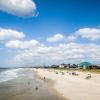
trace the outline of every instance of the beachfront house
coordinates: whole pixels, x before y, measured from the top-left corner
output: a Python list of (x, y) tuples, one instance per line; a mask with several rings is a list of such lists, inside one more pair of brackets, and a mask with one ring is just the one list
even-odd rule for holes
[(74, 68), (74, 69), (78, 67), (78, 65), (76, 64), (70, 64), (70, 67), (68, 68)]
[(79, 66), (76, 64), (62, 64), (58, 66), (60, 67), (58, 68), (68, 68), (66, 69), (73, 68), (77, 68)]
[(95, 68), (98, 69), (100, 69), (100, 64), (97, 64)]
[(59, 68), (59, 65), (52, 65), (51, 68)]
[(85, 69), (89, 68), (92, 64), (89, 62), (83, 62), (79, 64), (78, 63), (78, 68), (81, 69)]
[(59, 68), (70, 68), (70, 64), (61, 64), (60, 63)]
[(60, 63), (59, 68), (65, 68), (65, 64), (61, 64)]
[(94, 69), (100, 69), (100, 65), (98, 63), (97, 65), (93, 65), (91, 66), (93, 70)]

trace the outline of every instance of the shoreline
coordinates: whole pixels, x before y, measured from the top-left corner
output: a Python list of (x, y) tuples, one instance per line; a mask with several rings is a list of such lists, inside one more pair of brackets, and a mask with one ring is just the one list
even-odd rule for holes
[[(16, 78), (3, 83), (0, 83), (0, 100), (67, 100), (63, 98), (58, 94), (59, 93), (55, 91), (55, 88), (53, 91), (53, 81), (49, 80), (48, 80), (45, 82), (39, 78), (35, 72), (34, 73), (32, 68), (31, 70), (30, 68), (28, 69), (23, 69), (20, 71), (18, 73), (19, 76)], [(39, 88), (36, 88), (37, 87)]]
[(47, 84), (48, 89), (53, 92), (53, 94), (60, 97), (61, 99), (62, 100), (69, 100), (69, 99), (65, 97), (59, 92), (57, 90), (55, 87), (55, 83), (56, 85), (55, 81), (49, 78), (46, 78), (44, 81), (43, 77), (42, 77), (35, 71), (39, 79), (46, 82)]
[[(38, 75), (42, 77), (47, 77), (45, 78), (50, 79), (54, 81), (55, 82), (54, 85), (54, 89), (58, 90), (56, 91), (58, 92), (62, 95), (61, 96), (65, 97), (66, 99), (75, 100), (99, 100), (100, 96), (100, 74), (90, 73), (89, 71), (89, 75), (90, 74), (92, 75), (91, 79), (86, 79), (86, 78), (88, 74), (88, 72), (87, 73), (81, 72), (76, 71), (77, 74), (78, 72), (78, 75), (77, 76), (73, 75), (71, 75), (71, 70), (70, 72), (62, 71), (64, 74), (63, 76), (61, 72), (59, 71), (61, 70), (47, 69), (43, 69), (39, 68), (41, 69), (32, 69), (35, 70), (38, 74)], [(58, 71), (58, 74), (56, 74), (56, 71)]]

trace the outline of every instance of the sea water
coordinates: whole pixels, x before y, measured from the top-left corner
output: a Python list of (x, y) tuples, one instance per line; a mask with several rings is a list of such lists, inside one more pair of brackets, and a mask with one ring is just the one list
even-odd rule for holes
[(17, 78), (18, 77), (17, 72), (21, 69), (0, 69), (0, 83), (11, 80), (12, 79)]

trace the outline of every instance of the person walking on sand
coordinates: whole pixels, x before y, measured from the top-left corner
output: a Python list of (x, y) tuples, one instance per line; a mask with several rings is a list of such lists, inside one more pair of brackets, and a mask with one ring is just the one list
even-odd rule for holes
[(44, 76), (44, 81), (46, 79)]

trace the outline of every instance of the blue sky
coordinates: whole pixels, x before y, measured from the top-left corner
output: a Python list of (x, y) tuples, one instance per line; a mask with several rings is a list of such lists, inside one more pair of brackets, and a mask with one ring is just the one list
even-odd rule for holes
[[(85, 27), (97, 27), (100, 23), (100, 9), (99, 4), (100, 6), (100, 1), (98, 0), (62, 0), (64, 1), (60, 0), (56, 1), (57, 0), (44, 0), (46, 1), (40, 0), (35, 0), (37, 7), (38, 13), (39, 11), (39, 16), (37, 17), (25, 18), (21, 18), (17, 16), (13, 16), (4, 12), (0, 12), (0, 26), (2, 27), (15, 29), (19, 31), (23, 31), (30, 36), (32, 34), (37, 37), (37, 36), (41, 35), (46, 36), (58, 33), (66, 34), (66, 35), (71, 33), (80, 28)], [(45, 30), (47, 29), (48, 31)]]
[[(95, 63), (99, 63), (100, 58), (96, 56), (99, 55), (100, 47), (100, 43), (99, 45), (100, 39), (100, 0), (33, 0), (35, 1), (29, 0), (21, 0), (23, 1), (17, 0), (15, 1), (11, 0), (5, 1), (7, 0), (1, 0), (0, 3), (0, 29), (1, 27), (0, 34), (0, 46), (1, 48), (0, 53), (1, 57), (0, 58), (1, 63), (0, 66), (9, 66), (13, 66), (13, 64), (11, 65), (10, 62), (16, 58), (22, 60), (17, 60), (19, 61), (14, 64), (20, 66), (40, 65), (45, 63), (46, 64), (57, 64), (60, 60), (60, 63), (75, 63), (75, 62), (79, 63), (82, 61), (88, 60), (91, 62)], [(45, 48), (46, 52), (45, 54), (40, 55), (39, 52), (34, 51), (34, 49), (36, 49), (38, 45), (40, 45), (39, 49), (43, 54), (43, 52), (44, 51), (40, 50)], [(73, 56), (75, 55), (70, 55), (69, 49), (71, 49), (70, 52), (72, 49), (72, 54), (74, 54), (73, 51), (76, 50), (76, 54), (79, 54), (74, 57)], [(23, 55), (26, 54), (27, 52), (27, 59), (23, 59)], [(43, 59), (47, 59), (47, 55), (51, 60), (44, 61)], [(60, 45), (63, 45), (62, 49), (65, 49), (60, 51)], [(90, 51), (89, 50), (94, 48), (95, 46), (96, 50)], [(59, 52), (65, 52), (65, 54), (63, 57), (63, 53), (59, 54)], [(39, 58), (41, 61), (41, 63), (38, 63)], [(31, 43), (29, 42), (33, 40), (35, 41), (30, 44)], [(81, 47), (81, 46), (84, 48), (82, 52)], [(57, 48), (57, 50), (56, 51), (52, 50), (54, 49)], [(85, 53), (85, 49), (89, 51)], [(87, 55), (88, 52), (91, 53), (92, 54), (88, 54), (88, 58)], [(73, 48), (69, 46), (73, 46), (74, 44), (74, 48)], [(32, 55), (30, 57), (30, 51)], [(28, 62), (26, 63), (22, 62), (24, 61)], [(35, 53), (37, 57), (38, 56), (36, 59), (35, 55)], [(32, 59), (31, 62), (28, 60)], [(22, 4), (24, 6), (19, 6)], [(10, 29), (12, 31), (7, 31)], [(29, 47), (25, 47), (23, 46), (28, 46)], [(87, 45), (87, 48), (84, 46)], [(66, 53), (67, 50), (69, 53)], [(24, 37), (22, 35), (23, 33)], [(50, 53), (53, 52), (53, 54)], [(56, 55), (52, 55), (55, 54), (56, 53)], [(35, 42), (36, 44), (33, 43)]]

